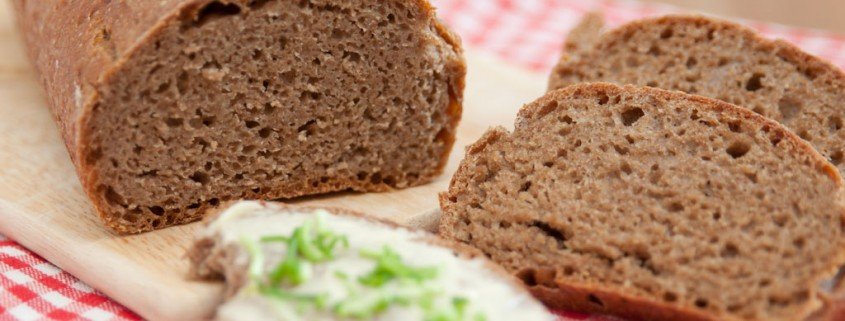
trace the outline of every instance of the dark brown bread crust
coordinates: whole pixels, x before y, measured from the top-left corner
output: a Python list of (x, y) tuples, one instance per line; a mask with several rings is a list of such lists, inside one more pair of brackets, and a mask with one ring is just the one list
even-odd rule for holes
[[(609, 290), (599, 284), (575, 283), (559, 278), (555, 271), (545, 271), (542, 266), (531, 269), (512, 271), (527, 283), (533, 294), (550, 307), (568, 310), (614, 314), (634, 320), (662, 321), (683, 320), (706, 321), (719, 321), (724, 319), (699, 310), (680, 307), (658, 300), (636, 295), (632, 293)], [(681, 99), (695, 103), (718, 112), (736, 115), (747, 121), (757, 123), (768, 130), (791, 154), (799, 155), (820, 172), (827, 176), (840, 190), (843, 183), (839, 171), (807, 143), (775, 122), (742, 108), (722, 102), (698, 96), (649, 88), (642, 88), (630, 86), (621, 87), (609, 84), (582, 84), (551, 92), (534, 103), (528, 105), (521, 110), (516, 122), (516, 128), (527, 127), (529, 120), (549, 112), (545, 109), (550, 103), (571, 97), (596, 97), (603, 93), (611, 95), (621, 92), (649, 95), (667, 100)], [(469, 181), (475, 169), (473, 164), (478, 162), (485, 150), (500, 140), (509, 139), (510, 133), (503, 128), (496, 128), (489, 131), (478, 141), (467, 148), (467, 155), (452, 180), (449, 191), (440, 194), (440, 202), (444, 213), (439, 230), (440, 235), (447, 239), (467, 242), (459, 236), (457, 227), (469, 218), (461, 217), (458, 213), (463, 210), (455, 202), (455, 197), (462, 192), (460, 183)], [(818, 320), (841, 320), (841, 312), (834, 304), (834, 310), (823, 313), (825, 318)]]
[[(152, 1), (41, 1), (13, 0), (19, 26), (24, 36), (30, 58), (37, 70), (48, 97), (49, 103), (83, 187), (106, 226), (119, 233), (136, 233), (198, 220), (206, 209), (227, 198), (194, 204), (173, 214), (166, 209), (166, 218), (161, 218), (160, 207), (143, 214), (145, 218), (138, 222), (136, 213), (130, 221), (110, 208), (107, 192), (100, 183), (103, 179), (91, 158), (98, 153), (95, 138), (98, 129), (93, 120), (97, 114), (119, 109), (119, 106), (102, 106), (103, 93), (123, 76), (121, 73), (140, 63), (136, 61), (141, 52), (157, 45), (156, 41), (170, 28), (196, 22), (203, 14), (203, 10), (212, 6), (225, 6), (237, 5), (247, 12), (251, 6), (261, 6), (269, 0), (174, 0)], [(449, 101), (443, 113), (448, 123), (436, 139), (444, 147), (436, 167), (407, 182), (358, 181), (339, 179), (317, 186), (304, 182), (299, 187), (265, 188), (257, 192), (244, 191), (242, 197), (256, 199), (287, 198), (350, 189), (361, 191), (386, 191), (394, 188), (425, 183), (442, 173), (455, 140), (456, 128), (461, 116), (466, 68), (459, 39), (434, 16), (434, 8), (425, 0), (415, 0), (406, 4), (417, 8), (430, 23), (429, 27), (458, 59), (446, 63)]]

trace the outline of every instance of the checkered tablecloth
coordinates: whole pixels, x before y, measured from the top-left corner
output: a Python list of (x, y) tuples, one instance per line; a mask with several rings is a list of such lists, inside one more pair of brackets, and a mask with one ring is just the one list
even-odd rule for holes
[[(439, 14), (463, 39), (466, 46), (495, 55), (513, 64), (535, 71), (547, 72), (557, 60), (564, 35), (587, 11), (603, 10), (610, 26), (651, 15), (683, 11), (675, 7), (659, 5), (650, 5), (624, 0), (591, 1), (586, 0), (432, 0), (439, 9)], [(0, 236), (0, 320), (36, 320), (47, 319), (70, 320), (139, 320), (138, 316), (14, 242)], [(783, 38), (840, 66), (845, 68), (845, 37), (824, 32), (748, 21), (740, 21), (772, 37)], [(608, 318), (568, 313), (561, 313), (562, 320), (609, 320)]]

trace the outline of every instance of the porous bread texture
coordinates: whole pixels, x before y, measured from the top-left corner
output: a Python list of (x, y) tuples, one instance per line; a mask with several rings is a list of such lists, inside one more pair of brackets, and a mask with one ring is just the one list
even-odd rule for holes
[(491, 130), (469, 148), (447, 192), (441, 194), (442, 219), (439, 233), (445, 238), (472, 245), (523, 279), (539, 299), (552, 307), (580, 311), (609, 313), (637, 320), (687, 320), (800, 321), (822, 308), (829, 298), (819, 283), (834, 276), (845, 261), (845, 206), (841, 202), (842, 180), (837, 170), (812, 147), (779, 124), (734, 105), (697, 96), (651, 88), (602, 84), (582, 84), (551, 92), (520, 110), (513, 134), (500, 127)]
[[(346, 190), (375, 192), (424, 184), (443, 172), (461, 114), (465, 67), (459, 42), (436, 18), (433, 8), (424, 0), (407, 1), (255, 0), (171, 0), (136, 3), (97, 1), (89, 3), (16, 1), (19, 20), (47, 91), (83, 185), (106, 226), (120, 233), (136, 233), (199, 220), (207, 209), (233, 199), (276, 199)], [(78, 46), (66, 41), (81, 34)], [(34, 23), (54, 20), (57, 26)]]
[(700, 16), (674, 15), (637, 21), (602, 34), (602, 18), (596, 14), (588, 16), (570, 35), (563, 56), (551, 75), (549, 86), (551, 90), (583, 82), (606, 82), (656, 87), (672, 90), (678, 90), (721, 100), (744, 107), (781, 123), (809, 142), (841, 170), (845, 170), (845, 130), (842, 123), (845, 118), (845, 75), (836, 67), (781, 40), (767, 40), (751, 30), (733, 23)]

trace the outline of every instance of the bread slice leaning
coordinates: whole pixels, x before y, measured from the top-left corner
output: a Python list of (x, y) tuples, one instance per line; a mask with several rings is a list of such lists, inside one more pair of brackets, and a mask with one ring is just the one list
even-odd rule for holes
[(768, 40), (749, 29), (734, 23), (701, 16), (673, 15), (636, 21), (605, 32), (601, 16), (593, 14), (587, 16), (569, 37), (562, 58), (551, 75), (549, 89), (553, 90), (583, 82), (606, 82), (656, 87), (672, 90), (677, 90), (721, 100), (747, 108), (776, 121), (780, 122), (806, 140), (843, 172), (845, 165), (845, 74), (836, 67), (781, 40)]
[[(488, 261), (476, 250), (461, 244), (445, 241), (430, 234), (369, 218), (348, 210), (287, 206), (276, 203), (246, 201), (226, 205), (207, 225), (188, 254), (192, 263), (193, 275), (201, 277), (223, 277), (227, 284), (227, 299), (217, 311), (218, 320), (453, 320), (499, 320), (554, 321), (554, 317), (514, 279), (499, 267)], [(299, 247), (298, 260), (308, 276), (305, 282), (295, 285), (285, 279), (275, 284), (271, 281), (279, 266), (286, 265), (295, 245)], [(319, 241), (320, 236), (326, 239), (341, 237), (345, 241), (336, 243), (330, 257), (313, 260), (304, 255), (302, 244), (315, 245), (332, 243)], [(301, 299), (309, 296), (323, 297), (322, 302)], [(392, 258), (382, 254), (387, 250), (397, 256)], [(288, 240), (278, 240), (287, 237), (294, 238), (297, 245)], [(368, 282), (375, 276), (378, 283)], [(422, 273), (429, 277), (418, 278)]]
[(552, 307), (579, 311), (609, 313), (637, 320), (764, 321), (800, 321), (826, 312), (839, 280), (834, 276), (845, 261), (845, 206), (842, 202), (843, 182), (836, 168), (810, 146), (783, 126), (748, 110), (716, 100), (658, 89), (597, 83), (576, 85), (552, 92), (521, 109), (513, 133), (499, 127), (491, 130), (469, 148), (447, 192), (441, 194), (442, 219), (439, 234), (445, 238), (474, 246), (526, 282), (537, 297)]
[(285, 198), (347, 190), (374, 192), (425, 184), (441, 174), (452, 147), (462, 108), (465, 64), (459, 39), (437, 20), (433, 7), (425, 0), (320, 0), (298, 1), (232, 0), (104, 1), (14, 1), (17, 20), (84, 188), (105, 225), (118, 233), (136, 233), (199, 220), (206, 210), (228, 200)]

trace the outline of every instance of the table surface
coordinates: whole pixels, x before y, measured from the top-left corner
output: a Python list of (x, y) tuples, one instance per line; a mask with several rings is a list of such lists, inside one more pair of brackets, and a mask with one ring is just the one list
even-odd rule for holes
[[(545, 73), (551, 68), (558, 56), (563, 37), (585, 12), (603, 10), (611, 27), (644, 16), (676, 12), (688, 12), (691, 10), (662, 3), (667, 2), (701, 9), (714, 14), (829, 29), (845, 34), (845, 21), (838, 16), (845, 11), (845, 1), (837, 0), (753, 0), (743, 1), (721, 0), (663, 0), (644, 3), (621, 0), (431, 0), (439, 9), (439, 14), (461, 36), (468, 47), (497, 56), (515, 65), (537, 72)], [(137, 320), (136, 315), (13, 241), (0, 236), (0, 320), (80, 319), (89, 320)], [(759, 30), (768, 36), (789, 40), (808, 51), (824, 58), (841, 67), (845, 67), (845, 37), (818, 29), (791, 28), (780, 25), (741, 20), (745, 24)], [(563, 313), (562, 320), (607, 320), (602, 317)]]

